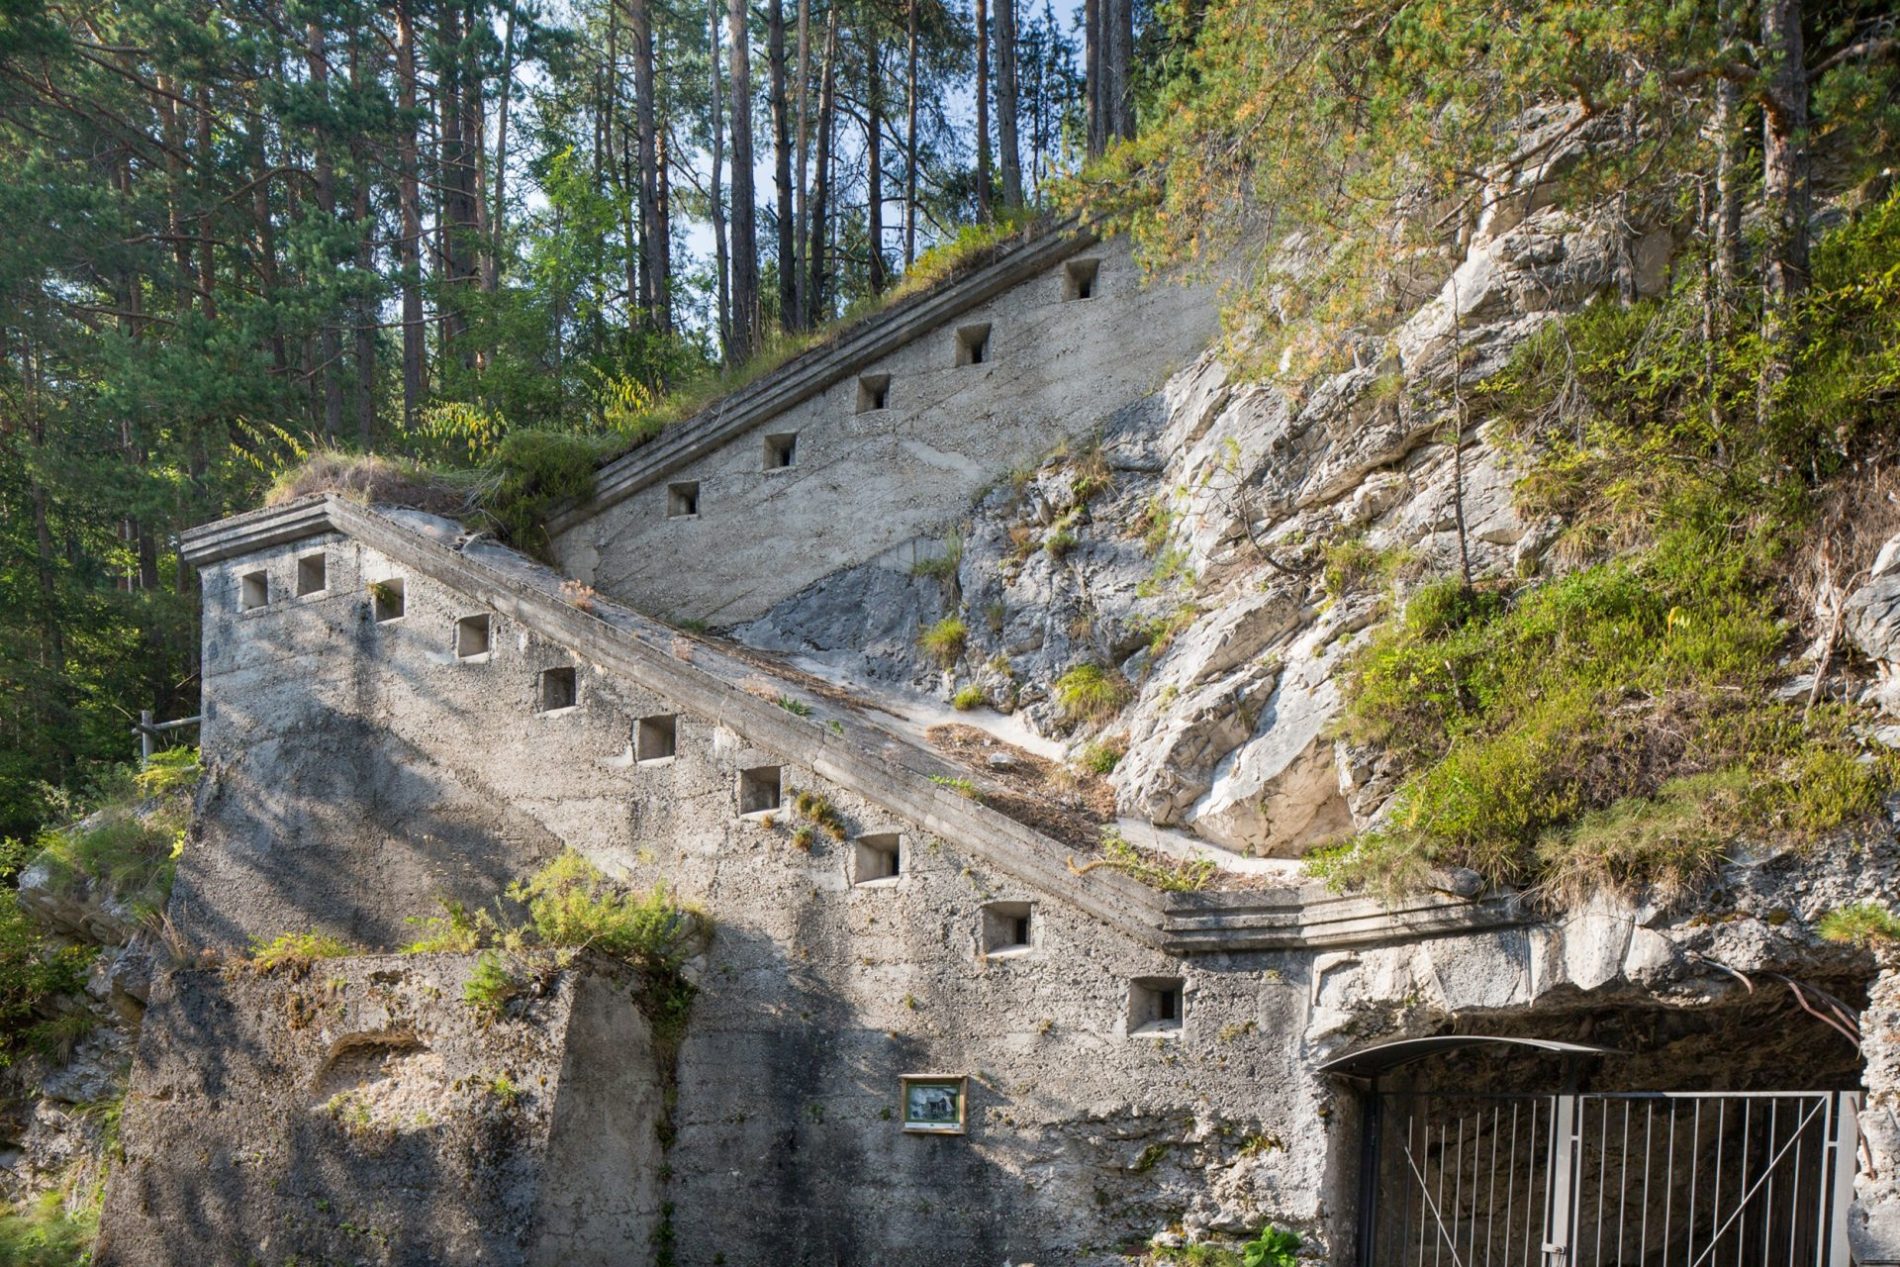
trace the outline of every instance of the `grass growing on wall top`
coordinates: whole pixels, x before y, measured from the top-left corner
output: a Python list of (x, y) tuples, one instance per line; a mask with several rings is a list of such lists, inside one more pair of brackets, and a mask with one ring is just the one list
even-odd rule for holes
[(656, 1041), (677, 1042), (695, 993), (682, 971), (685, 961), (709, 935), (708, 919), (698, 908), (679, 902), (661, 885), (646, 893), (629, 892), (575, 851), (564, 851), (532, 875), (509, 886), (505, 895), (515, 912), (498, 915), (442, 900), (439, 914), (411, 919), (424, 935), (404, 948), (404, 953), (481, 953), (466, 999), (479, 1010), (497, 1014), (519, 993), (526, 978), (550, 965), (563, 966), (584, 950), (629, 967), (640, 981), (636, 999), (655, 1028)]
[(1340, 729), (1352, 741), (1385, 746), (1409, 769), (1381, 827), (1314, 859), (1313, 868), (1339, 884), (1399, 893), (1441, 864), (1472, 866), (1494, 882), (1541, 883), (1571, 893), (1597, 885), (1682, 887), (1709, 873), (1741, 837), (1802, 846), (1872, 817), (1900, 780), (1900, 759), (1884, 748), (1865, 749), (1854, 729), (1864, 716), (1846, 705), (1775, 696), (1801, 639), (1794, 596), (1803, 566), (1832, 542), (1815, 509), (1852, 488), (1861, 464), (1890, 456), (1900, 409), (1900, 201), (1891, 200), (1824, 242), (1815, 259), (1815, 288), (1801, 309), (1802, 367), (1763, 418), (1754, 405), (1762, 349), (1752, 337), (1729, 339), (1705, 357), (1698, 290), (1627, 307), (1601, 302), (1534, 340), (1477, 395), (1536, 454), (1516, 496), (1527, 517), (1561, 513), (1568, 526), (1552, 555), (1563, 572), (1547, 582), (1441, 580), (1417, 590), (1352, 663)]
[(359, 948), (333, 935), (312, 931), (283, 933), (272, 939), (255, 939), (249, 959), (252, 970), (261, 975), (269, 975), (281, 972), (295, 978), (302, 978), (318, 962), (325, 959), (342, 958), (360, 953)]

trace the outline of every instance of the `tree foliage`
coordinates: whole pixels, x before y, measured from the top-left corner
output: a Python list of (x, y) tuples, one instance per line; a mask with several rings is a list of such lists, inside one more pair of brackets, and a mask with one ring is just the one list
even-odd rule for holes
[[(1482, 221), (1560, 198), (1576, 212), (1609, 211), (1621, 225), (1677, 223), (1707, 189), (1726, 147), (1745, 160), (1753, 150), (1743, 126), (1767, 95), (1775, 52), (1751, 36), (1754, 7), (1740, 0), (1655, 0), (1609, 5), (1580, 0), (1177, 0), (1162, 7), (1156, 60), (1168, 69), (1150, 79), (1152, 127), (1069, 187), (1078, 208), (1133, 227), (1153, 260), (1215, 258), (1247, 238), (1271, 243), (1258, 273), (1233, 296), (1232, 321), (1257, 359), (1295, 378), (1331, 362), (1352, 339), (1376, 333), (1447, 274), (1454, 251)], [(1799, 144), (1825, 147), (1837, 162), (1828, 179), (1843, 186), (1882, 171), (1900, 134), (1900, 104), (1884, 5), (1849, 1), (1795, 5), (1809, 31), (1813, 123)], [(1742, 107), (1725, 118), (1719, 109), (1724, 85), (1735, 88)]]

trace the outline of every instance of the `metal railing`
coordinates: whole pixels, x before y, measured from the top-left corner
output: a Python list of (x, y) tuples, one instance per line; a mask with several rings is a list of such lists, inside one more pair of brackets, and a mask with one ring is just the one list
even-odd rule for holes
[(165, 733), (182, 728), (200, 724), (203, 716), (197, 715), (161, 723), (154, 721), (154, 711), (150, 709), (141, 709), (139, 721), (131, 732), (138, 738), (140, 745), (140, 762), (141, 766), (149, 763), (156, 750), (159, 737)]
[(1850, 1092), (1766, 1092), (1758, 1093), (1638, 1093), (1534, 1096), (1380, 1093), (1371, 1105), (1360, 1261), (1368, 1267), (1851, 1267), (1845, 1232), (1855, 1164), (1857, 1095)]

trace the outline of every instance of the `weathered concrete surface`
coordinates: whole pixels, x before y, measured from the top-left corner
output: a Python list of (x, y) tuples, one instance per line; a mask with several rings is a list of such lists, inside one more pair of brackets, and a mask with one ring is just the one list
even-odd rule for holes
[[(1092, 247), (1076, 258), (1098, 262), (1095, 294), (1086, 300), (1067, 299), (1071, 260), (1059, 262), (864, 366), (861, 372), (889, 377), (887, 408), (861, 412), (857, 374), (764, 420), (709, 454), (667, 468), (663, 476), (561, 531), (554, 546), (564, 570), (645, 611), (730, 625), (752, 620), (829, 573), (875, 559), (899, 571), (962, 516), (978, 493), (1012, 468), (1034, 463), (1064, 438), (1083, 436), (1197, 356), (1219, 329), (1213, 288), (1161, 280), (1145, 285), (1124, 240)], [(796, 433), (795, 464), (787, 470), (766, 468), (764, 436)], [(981, 325), (990, 331), (984, 363), (959, 365), (958, 332)], [(668, 518), (668, 485), (697, 481), (698, 514)]]
[(303, 972), (258, 976), (247, 966), (172, 974), (157, 990), (140, 1038), (139, 1072), (122, 1125), (125, 1160), (110, 1177), (97, 1262), (135, 1267), (307, 1262), (423, 1264), (483, 1263), (546, 1267), (624, 1264), (628, 1246), (647, 1246), (661, 1219), (657, 1123), (661, 1093), (646, 1026), (623, 983), (576, 969), (555, 974), (529, 1004), (491, 1023), (461, 1000), (472, 956), (433, 955), (323, 960)]
[(1900, 960), (1890, 947), (1883, 954), (1882, 969), (1870, 991), (1869, 1005), (1860, 1017), (1867, 1096), (1858, 1122), (1863, 1138), (1862, 1162), (1855, 1180), (1855, 1206), (1848, 1222), (1855, 1262), (1864, 1267), (1900, 1263)]
[[(1296, 1102), (1266, 1090), (1294, 1084), (1296, 1052), (1282, 1041), (1304, 1023), (1297, 957), (1260, 952), (1184, 962), (988, 865), (972, 851), (818, 775), (805, 752), (759, 748), (733, 728), (584, 661), (515, 620), (491, 610), (491, 651), (474, 662), (450, 654), (454, 621), (480, 609), (461, 594), (349, 538), (325, 537), (331, 592), (283, 601), (260, 615), (236, 611), (237, 578), (260, 567), (283, 575), (312, 545), (287, 544), (207, 567), (206, 764), (199, 833), (181, 859), (179, 922), (194, 939), (229, 947), (312, 926), (389, 948), (408, 936), (405, 919), (431, 913), (430, 877), (466, 897), (488, 877), (468, 857), (481, 841), (525, 874), (555, 839), (639, 888), (661, 883), (710, 912), (718, 933), (695, 974), (701, 988), (678, 1060), (677, 1138), (665, 1159), (678, 1263), (764, 1266), (786, 1260), (935, 1264), (1113, 1262), (1109, 1247), (1153, 1234), (1183, 1208), (1235, 1232), (1272, 1217), (1322, 1233), (1325, 1135), (1296, 1129)], [(898, 1075), (936, 1070), (972, 1076), (971, 1133), (958, 1139), (906, 1136), (896, 1123)], [(409, 832), (385, 819), (383, 762), (445, 791), (485, 830)], [(1162, 976), (1185, 981), (1186, 1021), (1176, 1037), (1130, 1034), (1130, 982)], [(1031, 949), (993, 957), (980, 948), (981, 908), (995, 899), (1032, 903)], [(272, 790), (324, 800), (325, 827), (280, 839), (247, 807)], [(897, 832), (905, 866), (896, 882), (854, 886), (855, 837)], [(820, 791), (840, 813), (848, 839), (792, 843), (794, 790)], [(780, 768), (787, 808), (772, 819), (739, 813), (738, 773), (761, 765)], [(676, 716), (676, 755), (647, 764), (629, 748), (635, 718)], [(552, 714), (536, 711), (537, 674), (556, 665), (577, 668), (578, 705)], [(368, 582), (403, 576), (406, 614), (382, 625), (369, 618)], [(377, 884), (336, 883), (378, 850), (395, 859)], [(1301, 1142), (1264, 1158), (1240, 1150), (1253, 1135)], [(611, 1044), (572, 1047), (575, 1068), (616, 1059)], [(261, 842), (290, 856), (278, 865), (255, 861)], [(794, 736), (830, 728), (786, 714)], [(341, 759), (352, 777), (322, 775)]]

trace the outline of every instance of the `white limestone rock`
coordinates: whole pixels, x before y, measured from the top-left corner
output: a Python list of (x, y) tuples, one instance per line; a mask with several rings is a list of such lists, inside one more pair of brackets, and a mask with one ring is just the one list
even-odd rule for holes
[(1344, 652), (1339, 642), (1315, 647), (1327, 634), (1322, 627), (1296, 643), (1249, 738), (1217, 765), (1210, 788), (1184, 816), (1197, 833), (1230, 849), (1260, 856), (1296, 856), (1312, 845), (1353, 829), (1352, 813), (1343, 796), (1328, 729), (1341, 703), (1335, 672)]

